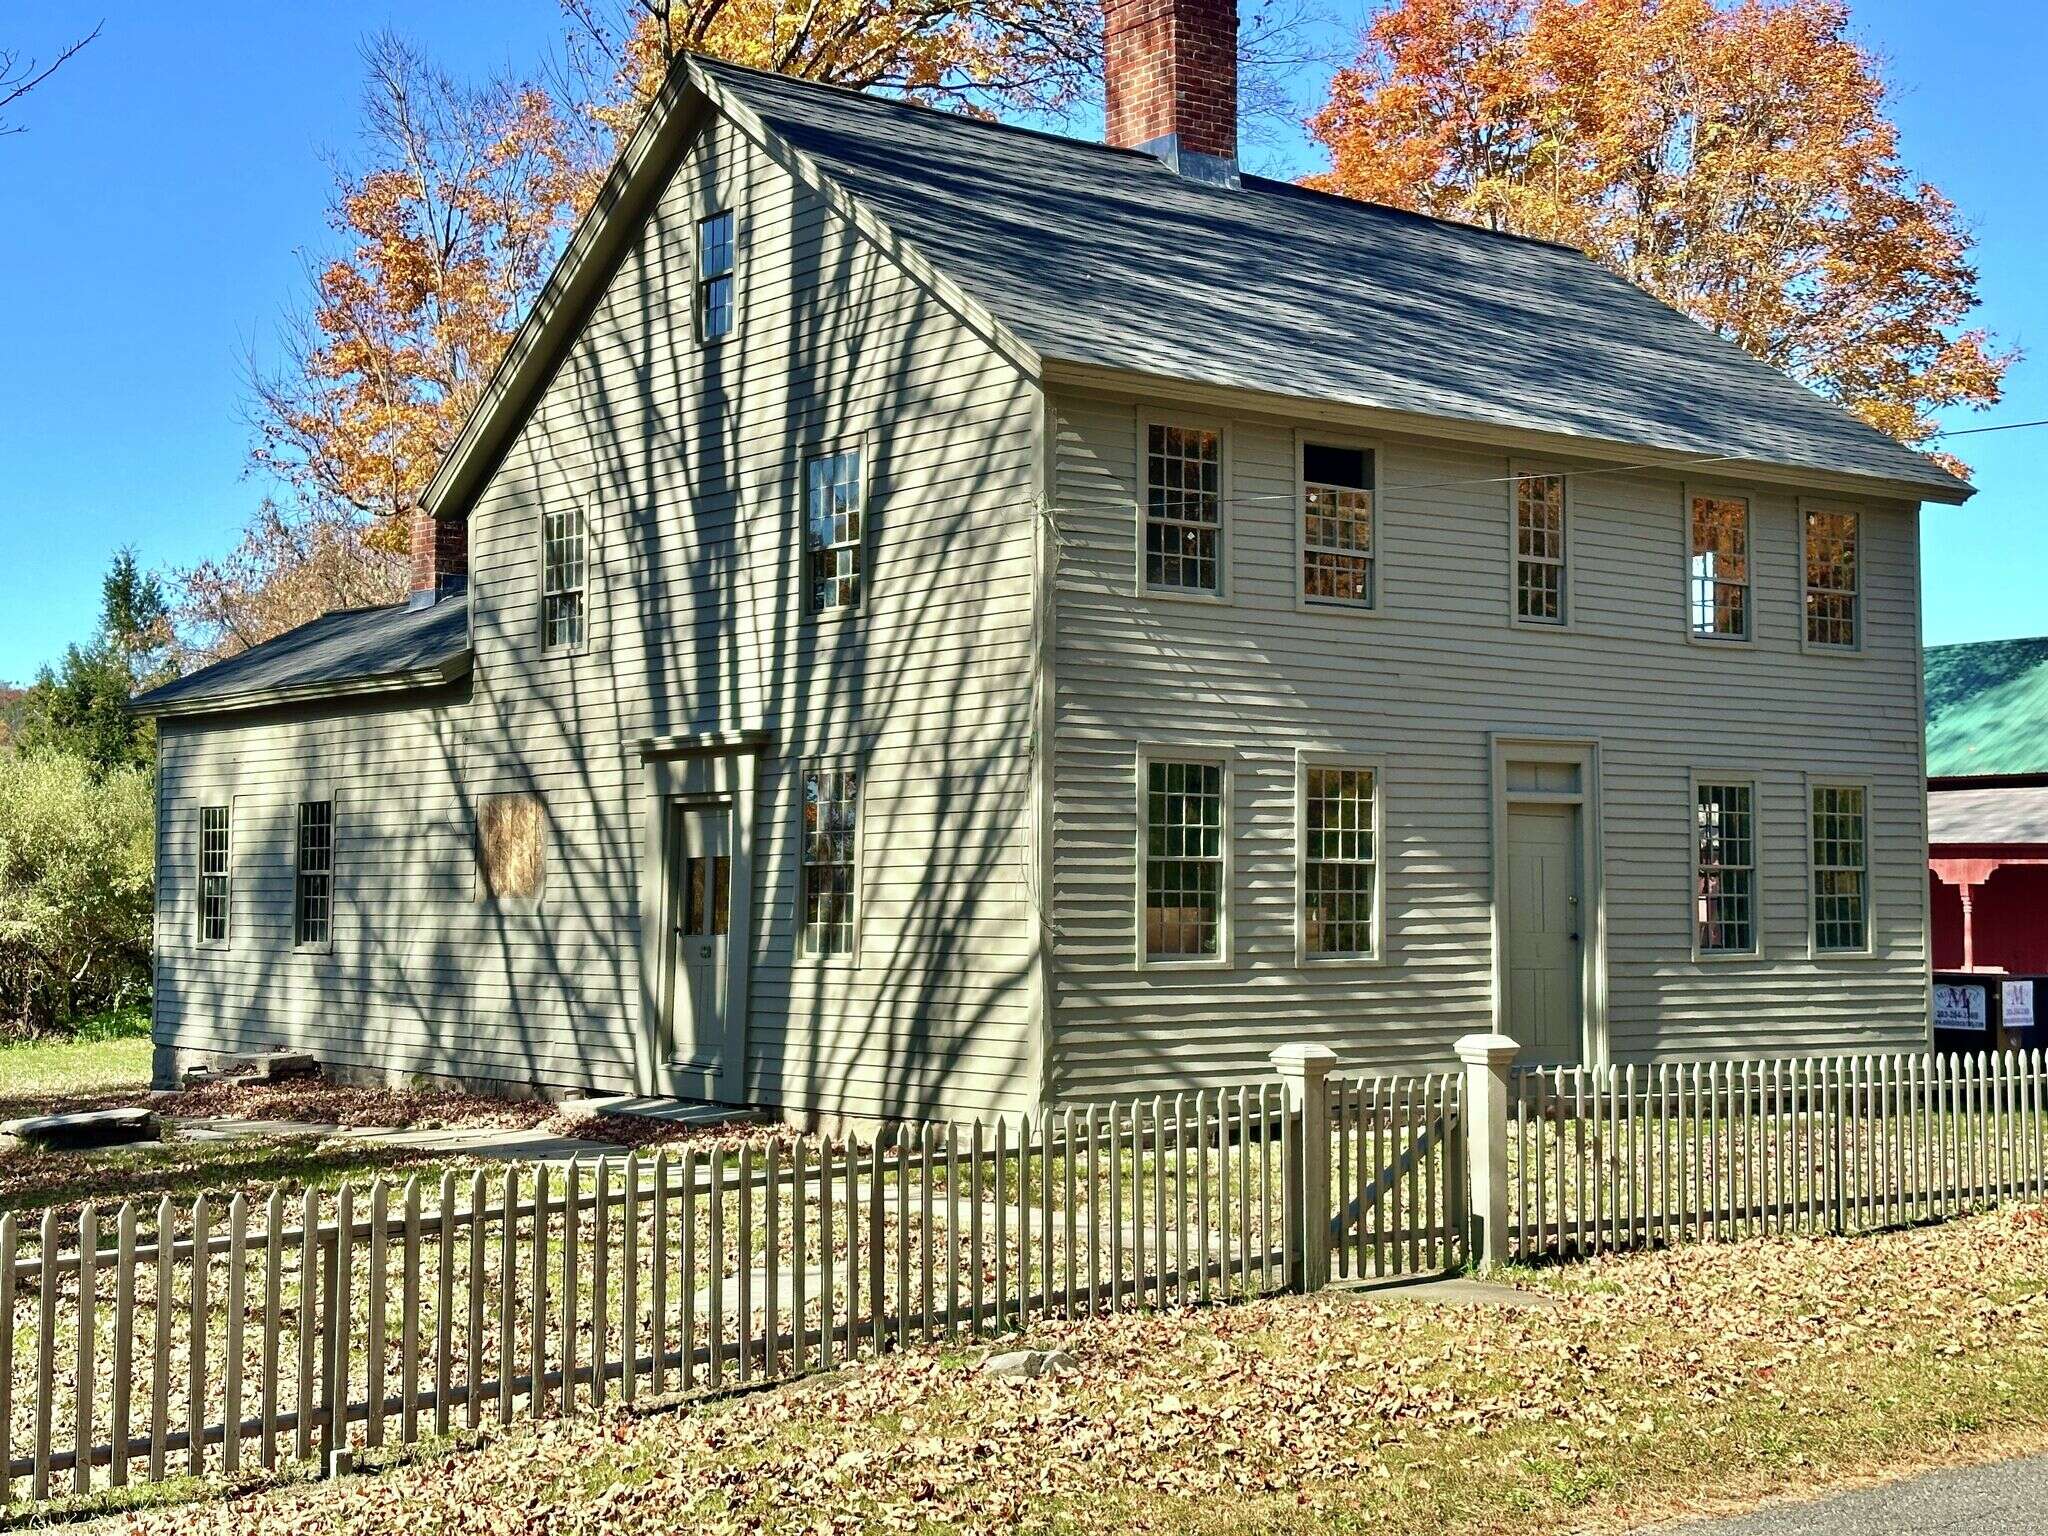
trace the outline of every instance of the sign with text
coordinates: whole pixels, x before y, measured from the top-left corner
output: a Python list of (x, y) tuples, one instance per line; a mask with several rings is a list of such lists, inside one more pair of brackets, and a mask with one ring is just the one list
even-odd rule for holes
[(1934, 988), (1934, 1028), (1939, 1029), (1983, 1032), (1987, 1029), (1988, 988), (1982, 984), (1937, 984)]
[(2035, 1023), (2035, 981), (2030, 980), (2008, 980), (2003, 983), (2001, 1020), (2005, 1029), (2032, 1028)]

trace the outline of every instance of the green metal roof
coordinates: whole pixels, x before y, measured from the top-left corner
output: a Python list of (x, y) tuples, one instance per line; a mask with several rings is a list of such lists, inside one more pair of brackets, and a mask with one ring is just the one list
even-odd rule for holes
[(2048, 773), (2048, 636), (1927, 648), (1925, 659), (1927, 773), (1932, 777)]

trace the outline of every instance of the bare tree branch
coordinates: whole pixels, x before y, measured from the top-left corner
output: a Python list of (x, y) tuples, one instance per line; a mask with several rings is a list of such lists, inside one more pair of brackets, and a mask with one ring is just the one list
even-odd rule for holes
[[(61, 66), (98, 37), (104, 25), (102, 20), (85, 36), (65, 46), (51, 63), (39, 69), (34, 59), (25, 59), (19, 50), (0, 49), (0, 112), (17, 102), (51, 77)], [(0, 115), (0, 137), (25, 132), (25, 125), (11, 124)]]

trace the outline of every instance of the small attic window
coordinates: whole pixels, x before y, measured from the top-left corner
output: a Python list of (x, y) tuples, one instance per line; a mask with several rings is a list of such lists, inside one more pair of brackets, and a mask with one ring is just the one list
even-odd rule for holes
[(706, 217), (698, 223), (698, 261), (696, 305), (699, 338), (707, 342), (719, 340), (731, 333), (735, 325), (734, 216), (729, 209)]

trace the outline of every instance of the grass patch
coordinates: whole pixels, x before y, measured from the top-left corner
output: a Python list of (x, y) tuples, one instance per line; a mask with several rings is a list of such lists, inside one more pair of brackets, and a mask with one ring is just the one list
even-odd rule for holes
[(148, 1088), (152, 1064), (149, 1011), (146, 1003), (100, 1015), (85, 1021), (71, 1034), (0, 1045), (0, 1119), (45, 1112), (67, 1103), (109, 1095), (138, 1093)]

